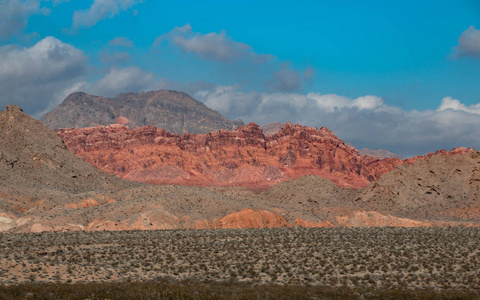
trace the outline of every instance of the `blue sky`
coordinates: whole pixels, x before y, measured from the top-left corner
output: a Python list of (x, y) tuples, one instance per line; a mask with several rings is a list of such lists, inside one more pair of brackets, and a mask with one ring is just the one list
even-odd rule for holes
[(340, 137), (358, 147), (384, 148), (408, 156), (456, 146), (480, 147), (480, 140), (475, 133), (480, 123), (480, 2), (475, 0), (449, 1), (246, 1), (71, 0), (0, 0), (0, 82), (0, 104), (17, 103), (29, 114), (39, 117), (57, 105), (71, 92), (80, 90), (110, 97), (122, 92), (167, 88), (184, 91), (230, 118), (263, 124), (273, 121), (300, 123), (304, 125), (330, 128)]

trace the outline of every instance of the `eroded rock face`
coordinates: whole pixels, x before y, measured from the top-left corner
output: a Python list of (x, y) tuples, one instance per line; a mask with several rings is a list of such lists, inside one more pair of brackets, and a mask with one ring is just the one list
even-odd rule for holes
[(235, 185), (267, 187), (279, 182), (307, 175), (317, 175), (330, 180), (339, 186), (362, 187), (386, 173), (402, 162), (400, 159), (377, 159), (367, 156), (363, 156), (354, 148), (347, 145), (326, 128), (304, 127), (300, 125), (285, 124), (280, 131), (266, 136), (257, 124), (251, 123), (231, 131), (218, 131), (205, 134), (191, 134), (177, 135), (152, 126), (145, 126), (133, 130), (123, 125), (117, 124), (104, 127), (93, 127), (81, 129), (61, 129), (56, 132), (65, 142), (68, 148), (78, 156), (107, 172), (129, 180), (158, 184), (175, 184), (208, 186), (212, 185), (223, 186)]

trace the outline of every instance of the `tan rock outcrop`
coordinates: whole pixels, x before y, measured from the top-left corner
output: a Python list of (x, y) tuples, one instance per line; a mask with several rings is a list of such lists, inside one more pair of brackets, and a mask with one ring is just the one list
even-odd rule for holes
[(308, 221), (299, 218), (295, 220), (295, 224), (298, 226), (302, 227), (315, 228), (330, 227), (334, 227), (334, 225), (329, 221), (312, 222)]
[(387, 226), (394, 227), (429, 227), (433, 226), (433, 223), (420, 221), (404, 218), (399, 218), (394, 216), (383, 214), (373, 211), (354, 211), (350, 213), (345, 215), (337, 216), (336, 220), (339, 226), (346, 227), (383, 227)]
[(254, 209), (247, 208), (235, 213), (230, 214), (217, 220), (214, 225), (215, 228), (272, 228), (291, 227), (293, 226), (289, 223), (282, 217), (269, 211)]

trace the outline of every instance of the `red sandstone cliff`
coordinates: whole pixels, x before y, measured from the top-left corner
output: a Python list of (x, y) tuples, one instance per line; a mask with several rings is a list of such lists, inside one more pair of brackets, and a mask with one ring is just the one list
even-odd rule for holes
[(377, 159), (367, 156), (362, 156), (357, 149), (348, 146), (326, 128), (304, 127), (287, 123), (275, 134), (265, 136), (257, 124), (251, 123), (231, 131), (219, 131), (206, 134), (185, 134), (181, 136), (152, 126), (145, 126), (134, 130), (119, 124), (102, 127), (93, 127), (81, 129), (61, 129), (56, 132), (64, 139), (68, 148), (78, 156), (93, 164), (100, 169), (126, 179), (156, 184), (177, 184), (207, 186), (212, 185), (228, 186), (232, 185), (266, 187), (282, 181), (308, 175), (317, 175), (330, 180), (339, 186), (363, 187), (394, 168), (397, 164), (404, 163), (399, 159)]

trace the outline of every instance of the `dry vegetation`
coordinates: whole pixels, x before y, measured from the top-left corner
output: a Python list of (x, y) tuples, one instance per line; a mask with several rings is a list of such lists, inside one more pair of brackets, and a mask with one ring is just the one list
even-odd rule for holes
[[(213, 282), (230, 290), (229, 286), (246, 284), (265, 287), (276, 286), (280, 289), (293, 285), (301, 285), (305, 288), (340, 288), (377, 290), (429, 291), (443, 293), (454, 291), (476, 295), (480, 292), (480, 228), (347, 228), (317, 229), (291, 228), (284, 229), (195, 230), (167, 231), (87, 232), (41, 233), (0, 235), (0, 285), (5, 285), (0, 291), (12, 291), (22, 283), (28, 283), (31, 289), (42, 283), (57, 283), (128, 282), (138, 288), (135, 282), (158, 282), (159, 278), (179, 280), (169, 284), (171, 288), (180, 286), (182, 282)], [(24, 286), (23, 291), (30, 289)]]

